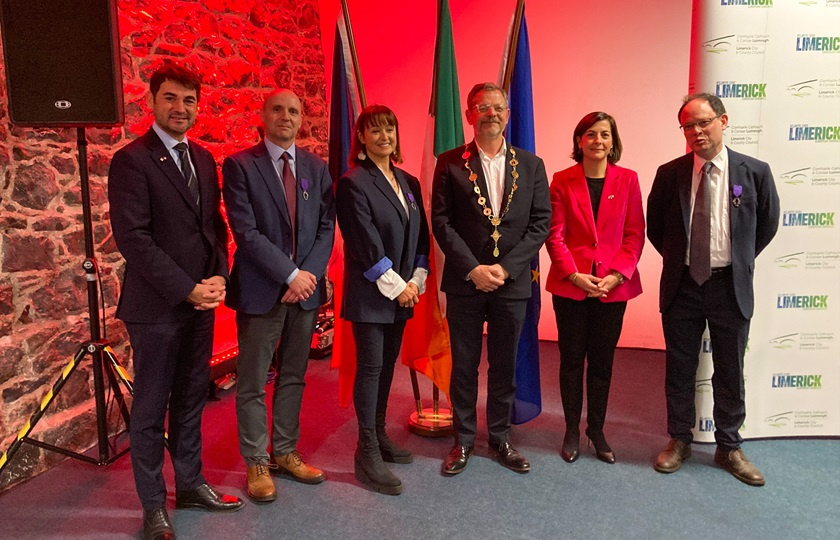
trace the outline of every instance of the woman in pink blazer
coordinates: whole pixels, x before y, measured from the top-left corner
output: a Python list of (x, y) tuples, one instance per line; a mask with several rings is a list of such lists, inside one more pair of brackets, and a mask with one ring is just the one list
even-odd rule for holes
[(578, 164), (555, 174), (551, 185), (552, 221), (546, 245), (551, 261), (546, 287), (553, 296), (561, 361), (560, 370), (561, 395), (566, 421), (566, 429), (561, 454), (565, 462), (574, 462), (579, 456), (580, 425), (583, 396), (584, 362), (589, 363), (586, 370), (587, 408), (587, 435), (595, 448), (598, 459), (608, 463), (615, 463), (615, 455), (605, 439), (603, 431), (610, 385), (614, 352), (620, 335), (627, 300), (638, 296), (642, 291), (637, 265), (644, 245), (645, 225), (639, 181), (636, 172), (616, 166), (622, 149), (614, 118), (603, 112), (594, 112), (585, 116), (574, 129), (572, 157)]

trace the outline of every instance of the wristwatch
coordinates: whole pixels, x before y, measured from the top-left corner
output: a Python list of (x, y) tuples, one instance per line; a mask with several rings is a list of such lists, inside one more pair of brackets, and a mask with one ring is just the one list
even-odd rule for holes
[(625, 278), (620, 272), (613, 270), (611, 273), (611, 275), (617, 278), (618, 282), (619, 285), (624, 283), (625, 282)]

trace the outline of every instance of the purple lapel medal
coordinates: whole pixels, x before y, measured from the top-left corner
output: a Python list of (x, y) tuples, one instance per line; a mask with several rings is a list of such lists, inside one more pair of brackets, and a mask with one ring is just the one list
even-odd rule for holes
[(417, 207), (415, 199), (412, 192), (410, 190), (407, 194), (411, 207), (413, 210), (417, 210)]
[(309, 181), (305, 178), (301, 178), (300, 184), (301, 186), (302, 192), (302, 196), (305, 201), (308, 200), (309, 196), (308, 191), (309, 185)]
[(733, 198), (732, 203), (736, 208), (740, 206), (741, 202), (740, 197), (744, 188), (740, 185), (732, 185)]

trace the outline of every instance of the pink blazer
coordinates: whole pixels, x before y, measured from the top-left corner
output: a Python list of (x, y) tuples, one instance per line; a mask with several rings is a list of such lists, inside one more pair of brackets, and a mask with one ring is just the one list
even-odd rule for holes
[(546, 245), (551, 261), (546, 287), (551, 294), (578, 300), (586, 299), (586, 293), (566, 278), (574, 272), (591, 273), (594, 263), (596, 276), (603, 277), (616, 270), (626, 277), (625, 282), (612, 290), (602, 301), (607, 302), (627, 301), (643, 292), (637, 267), (645, 241), (645, 225), (639, 181), (636, 172), (612, 164), (608, 165), (596, 223), (594, 219), (588, 188), (582, 165), (578, 164), (555, 174), (550, 189), (552, 216), (550, 230)]

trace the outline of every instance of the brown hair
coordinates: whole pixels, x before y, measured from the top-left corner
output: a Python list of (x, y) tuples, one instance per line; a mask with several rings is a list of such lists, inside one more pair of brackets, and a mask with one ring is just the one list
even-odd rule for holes
[(360, 154), (365, 154), (365, 148), (363, 143), (359, 139), (359, 134), (362, 134), (367, 127), (380, 126), (394, 126), (396, 132), (397, 140), (395, 149), (390, 158), (393, 163), (403, 163), (400, 146), (399, 126), (396, 116), (392, 110), (386, 106), (382, 105), (368, 105), (360, 114), (356, 122), (355, 131), (353, 138), (353, 143), (348, 161), (351, 167), (364, 161), (358, 158)]
[(197, 74), (185, 68), (173, 63), (166, 63), (153, 73), (150, 79), (150, 91), (153, 98), (155, 98), (163, 82), (167, 80), (180, 84), (186, 88), (195, 90), (196, 94), (196, 100), (200, 100), (201, 80)]
[(621, 156), (622, 150), (622, 145), (615, 120), (612, 116), (604, 112), (596, 111), (588, 114), (581, 119), (577, 125), (573, 133), (573, 151), (571, 156), (578, 164), (583, 160), (583, 154), (578, 143), (578, 139), (582, 137), (585, 132), (597, 122), (605, 120), (609, 122), (613, 141), (613, 145), (607, 157), (609, 163), (614, 164), (618, 162)]

